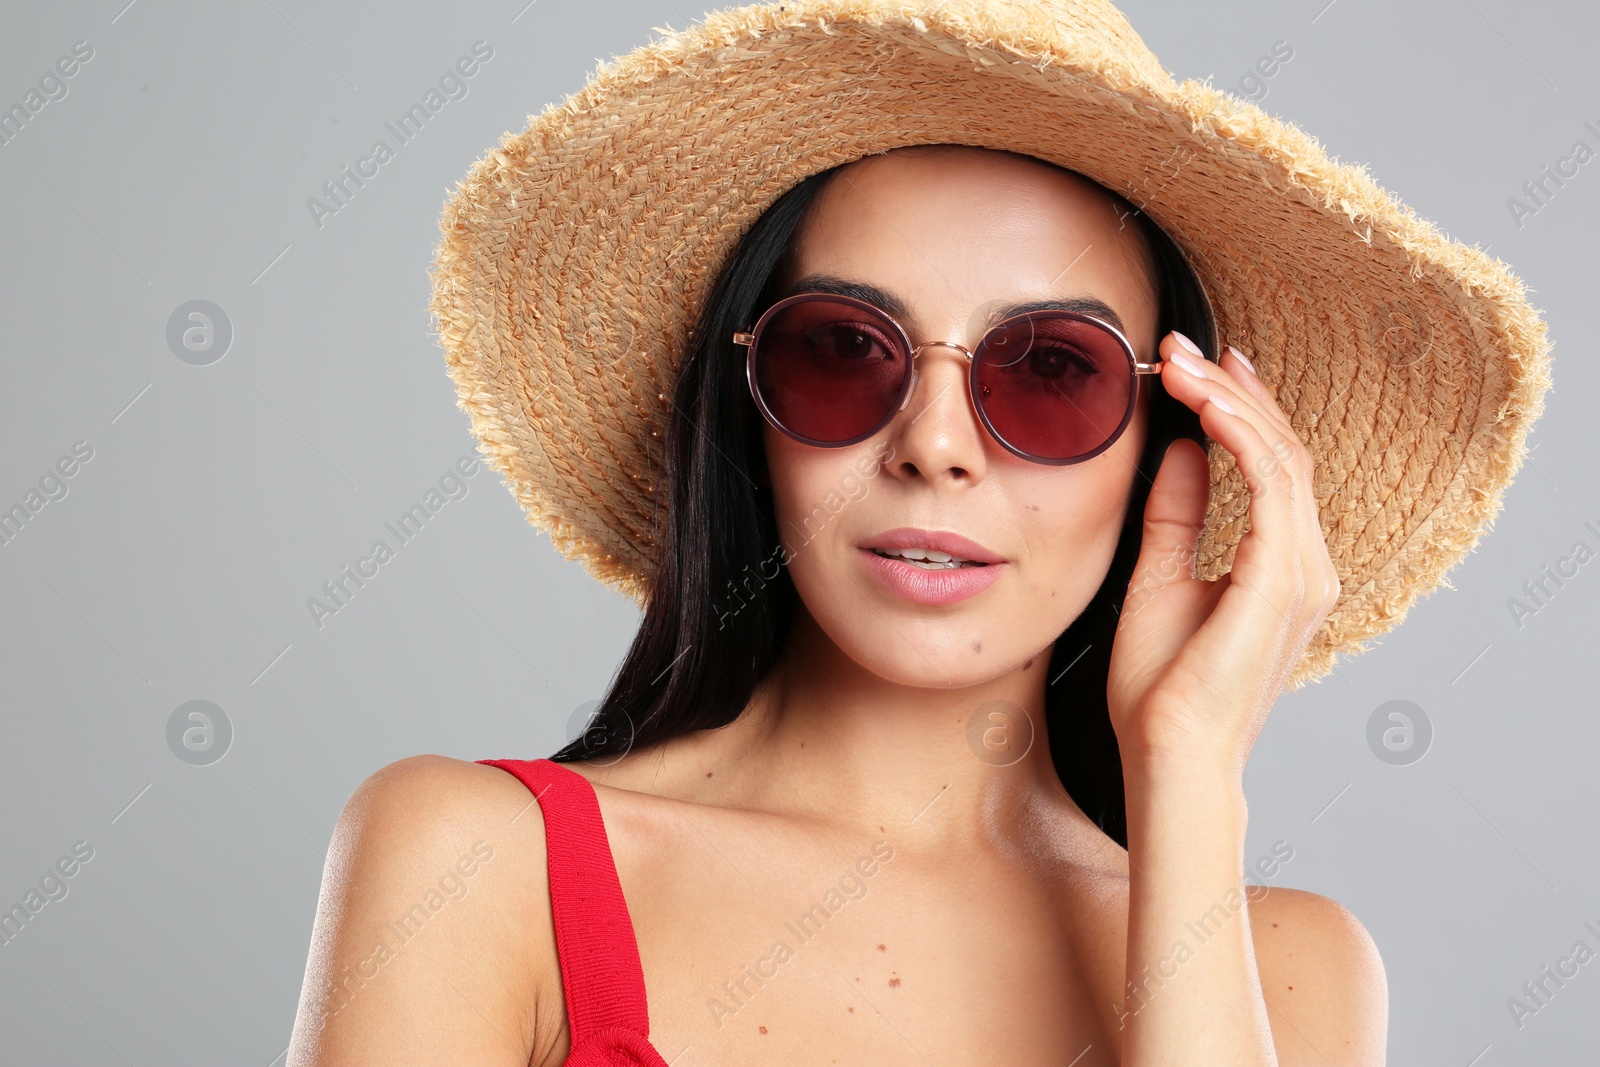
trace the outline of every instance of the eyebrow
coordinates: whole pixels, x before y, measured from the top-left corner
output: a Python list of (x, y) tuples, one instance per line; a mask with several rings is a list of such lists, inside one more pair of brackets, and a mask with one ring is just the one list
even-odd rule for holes
[[(895, 294), (871, 284), (853, 281), (825, 273), (814, 273), (801, 278), (778, 295), (778, 300), (803, 292), (818, 292), (850, 297), (872, 303), (900, 319), (910, 318), (909, 305)], [(996, 309), (990, 316), (989, 326), (1013, 316), (1035, 311), (1058, 310), (1092, 315), (1109, 322), (1125, 335), (1128, 331), (1121, 318), (1111, 306), (1099, 298), (1085, 295), (1073, 297), (1014, 303)]]

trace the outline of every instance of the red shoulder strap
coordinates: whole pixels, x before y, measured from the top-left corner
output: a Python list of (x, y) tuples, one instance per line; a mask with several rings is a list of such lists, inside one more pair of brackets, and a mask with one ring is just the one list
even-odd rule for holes
[(576, 1049), (593, 1031), (621, 1026), (648, 1038), (649, 1026), (645, 990), (636, 940), (593, 787), (581, 774), (548, 759), (475, 761), (510, 772), (531, 790), (543, 813), (547, 846), (547, 865), (555, 933), (572, 1044)]

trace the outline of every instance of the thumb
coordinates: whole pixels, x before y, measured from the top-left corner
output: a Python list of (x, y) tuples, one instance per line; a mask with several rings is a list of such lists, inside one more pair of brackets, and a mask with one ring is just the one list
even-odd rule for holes
[(1145, 504), (1140, 552), (1126, 593), (1124, 615), (1142, 605), (1162, 587), (1174, 581), (1191, 580), (1210, 490), (1209, 461), (1203, 448), (1190, 438), (1179, 438), (1167, 448)]

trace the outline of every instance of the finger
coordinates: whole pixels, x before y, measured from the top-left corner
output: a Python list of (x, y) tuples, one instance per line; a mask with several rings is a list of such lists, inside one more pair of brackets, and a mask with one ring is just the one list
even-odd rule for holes
[[(1198, 442), (1183, 437), (1168, 446), (1146, 502), (1140, 554), (1128, 586), (1118, 624), (1118, 650), (1128, 653), (1126, 630), (1145, 609), (1164, 603), (1159, 625), (1141, 627), (1139, 638), (1143, 653), (1164, 664), (1187, 650), (1197, 663), (1211, 663), (1232, 681), (1215, 683), (1220, 691), (1202, 695), (1234, 701), (1257, 690), (1277, 692), (1293, 629), (1280, 606), (1284, 590), (1262, 590), (1255, 576), (1261, 568), (1236, 564), (1232, 572), (1210, 583), (1194, 575), (1196, 549), (1210, 495), (1209, 462)], [(1226, 447), (1243, 435), (1238, 426), (1231, 433), (1212, 425), (1207, 431)], [(1271, 523), (1257, 515), (1247, 541), (1259, 545)], [(1202, 423), (1221, 415), (1221, 409), (1208, 404), (1209, 416), (1202, 413)], [(1202, 670), (1196, 677), (1209, 679), (1213, 674)], [(1292, 546), (1286, 566), (1293, 569)], [(1253, 703), (1265, 699), (1252, 694)]]
[(1212, 393), (1198, 412), (1203, 430), (1233, 455), (1249, 490), (1251, 528), (1236, 550), (1232, 574), (1259, 590), (1286, 623), (1293, 619), (1305, 592), (1303, 561), (1300, 556), (1303, 524), (1299, 501), (1306, 491), (1297, 485), (1298, 472), (1289, 464), (1280, 462), (1270, 447), (1257, 421), (1264, 419), (1259, 413), (1224, 410)]
[[(1283, 621), (1302, 629), (1309, 616), (1332, 609), (1338, 577), (1331, 563), (1316, 504), (1314, 466), (1310, 454), (1263, 383), (1254, 379), (1255, 389), (1246, 388), (1246, 381), (1255, 378), (1232, 353), (1227, 356), (1232, 372), (1207, 362), (1183, 359), (1192, 355), (1173, 334), (1165, 339), (1169, 359), (1162, 364), (1163, 383), (1173, 395), (1201, 413), (1202, 426), (1234, 454), (1252, 494), (1252, 528), (1263, 522), (1265, 507), (1257, 503), (1272, 484), (1285, 483), (1277, 498), (1279, 522), (1287, 525), (1296, 547), (1291, 550), (1279, 535), (1277, 550), (1290, 552), (1289, 576), (1294, 583), (1295, 595), (1273, 598), (1296, 609), (1296, 615)], [(1213, 432), (1205, 410), (1217, 408), (1210, 398), (1218, 397), (1253, 427), (1258, 440), (1242, 451)], [(1257, 550), (1248, 535), (1235, 559), (1235, 567), (1252, 559)], [(1263, 562), (1266, 572), (1283, 575), (1283, 565)], [(1285, 517), (1281, 510), (1286, 501), (1290, 513)], [(1168, 369), (1177, 371), (1167, 379)]]
[[(1314, 458), (1301, 440), (1299, 448), (1289, 447), (1304, 466), (1304, 475), (1296, 478), (1300, 514), (1303, 526), (1301, 539), (1303, 566), (1308, 581), (1307, 600), (1309, 608), (1319, 620), (1331, 612), (1339, 597), (1340, 579), (1330, 553), (1318, 510)], [(1271, 390), (1258, 376), (1250, 360), (1232, 344), (1225, 347), (1223, 366), (1234, 370), (1235, 377), (1247, 391), (1260, 398), (1267, 409), (1279, 416), (1290, 438), (1299, 442), (1298, 434), (1288, 421)], [(1294, 462), (1287, 456), (1283, 456), (1285, 462)]]
[(1257, 413), (1265, 423), (1274, 426), (1280, 437), (1293, 437), (1294, 433), (1285, 415), (1262, 382), (1259, 393), (1246, 387), (1245, 379), (1250, 377), (1239, 363), (1227, 356), (1231, 369), (1222, 367), (1197, 355), (1179, 339), (1183, 335), (1173, 330), (1157, 348), (1163, 356), (1163, 376), (1166, 363), (1175, 363), (1191, 377), (1201, 378), (1212, 385), (1210, 392), (1222, 392), (1226, 400), (1241, 410), (1247, 407)]
[[(1315, 471), (1309, 453), (1268, 388), (1234, 352), (1225, 355), (1227, 367), (1195, 360), (1174, 334), (1168, 334), (1168, 358), (1162, 367), (1163, 387), (1199, 414), (1202, 428), (1235, 456), (1251, 494), (1251, 529), (1236, 551), (1231, 575), (1253, 596), (1219, 602), (1222, 617), (1239, 612), (1250, 616), (1233, 624), (1257, 634), (1270, 658), (1289, 671), (1321, 620), (1332, 610), (1340, 589), (1315, 503)], [(1226, 435), (1231, 417), (1242, 424), (1234, 438)]]
[(1193, 569), (1209, 496), (1209, 465), (1204, 450), (1193, 439), (1181, 438), (1169, 445), (1159, 466), (1145, 504), (1140, 550), (1125, 598), (1124, 616), (1169, 583), (1193, 579)]
[[(1297, 507), (1300, 539), (1304, 545), (1325, 545), (1314, 503), (1314, 470), (1309, 453), (1273, 398), (1258, 380), (1255, 384), (1262, 396), (1242, 385), (1241, 379), (1251, 377), (1233, 355), (1226, 357), (1237, 370), (1231, 372), (1194, 357), (1181, 342), (1176, 331), (1166, 338), (1167, 360), (1162, 363), (1163, 384), (1171, 395), (1198, 411), (1213, 395), (1250, 421), (1266, 446), (1264, 452), (1249, 456), (1234, 454), (1248, 480), (1251, 473), (1258, 474), (1252, 496), (1259, 492), (1259, 486), (1275, 480), (1280, 469), (1287, 467), (1297, 484), (1294, 496)], [(1323, 574), (1321, 566), (1307, 568), (1307, 573)], [(1323, 582), (1317, 582), (1319, 600)]]
[(1277, 422), (1286, 433), (1292, 435), (1294, 431), (1288, 416), (1283, 411), (1271, 389), (1260, 378), (1248, 358), (1231, 344), (1226, 346), (1218, 365), (1230, 372), (1234, 381), (1245, 391), (1257, 400), (1260, 408)]

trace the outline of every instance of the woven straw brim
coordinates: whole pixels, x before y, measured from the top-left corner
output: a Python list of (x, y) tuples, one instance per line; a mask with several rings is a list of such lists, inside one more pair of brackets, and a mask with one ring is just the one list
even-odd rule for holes
[[(1139, 204), (1183, 249), (1211, 298), (1220, 338), (1245, 350), (1316, 458), (1317, 505), (1343, 594), (1288, 682), (1297, 689), (1399, 622), (1492, 525), (1550, 385), (1547, 328), (1507, 265), (1447, 237), (1376, 184), (1362, 168), (1333, 162), (1311, 136), (1206, 83), (1175, 83), (1117, 11), (1105, 2), (947, 2), (937, 7), (886, 0), (824, 0), (723, 10), (598, 68), (581, 91), (536, 116), (480, 159), (445, 204), (431, 306), (457, 394), (487, 459), (557, 549), (642, 605), (649, 599), (656, 500), (673, 384), (691, 329), (729, 253), (757, 216), (806, 175), (900, 145), (955, 142), (1023, 153), (1081, 172)], [(1211, 446), (1212, 493), (1196, 570), (1205, 579), (1225, 573), (1247, 525), (1248, 491), (1231, 454)]]

